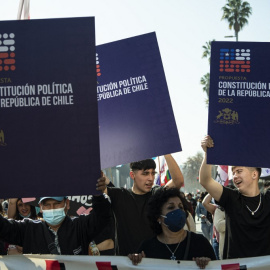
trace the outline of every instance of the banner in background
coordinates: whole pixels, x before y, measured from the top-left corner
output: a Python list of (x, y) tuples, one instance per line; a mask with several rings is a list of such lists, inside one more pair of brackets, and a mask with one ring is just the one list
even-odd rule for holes
[(270, 130), (269, 118), (270, 112), (270, 61), (268, 60), (270, 56), (270, 43), (262, 42), (212, 42), (211, 47), (210, 91), (209, 102), (208, 134), (214, 139), (215, 147), (208, 150), (207, 162), (211, 164), (249, 166), (254, 167), (269, 167), (269, 162), (270, 142), (269, 138)]
[(261, 177), (261, 178), (265, 178), (263, 179), (268, 178), (266, 179), (270, 178), (270, 168), (262, 168)]
[(100, 135), (101, 167), (103, 169), (114, 166), (170, 153), (181, 151), (181, 146), (172, 108), (155, 32), (97, 46), (97, 90), (99, 117)]
[[(78, 256), (74, 255), (70, 256), (48, 255), (14, 255), (10, 256), (0, 256), (0, 266), (1, 270), (18, 269), (36, 270), (37, 268), (41, 270), (54, 270), (58, 269), (65, 270), (87, 270), (91, 269), (102, 270), (126, 270), (130, 269), (145, 270), (145, 269), (154, 270), (160, 269), (161, 270), (168, 269), (166, 270), (181, 269), (199, 269), (199, 268), (194, 261), (178, 261), (155, 259), (151, 259), (143, 258), (142, 262), (137, 265), (133, 265), (128, 257), (110, 256)], [(242, 269), (253, 270), (268, 270), (270, 263), (270, 256), (261, 257), (238, 259), (224, 260), (210, 261), (206, 268), (207, 269), (217, 270), (226, 269), (240, 269), (240, 265)], [(246, 268), (242, 267), (246, 265)]]
[(7, 21), (0, 21), (0, 162), (1, 166), (0, 177), (2, 185), (1, 194), (3, 198), (42, 196), (59, 196), (88, 194), (96, 194), (96, 180), (100, 175), (98, 116), (96, 89), (96, 63), (94, 17), (86, 18), (52, 19), (33, 20)]
[[(68, 214), (70, 216), (78, 216), (84, 214), (89, 214), (92, 209), (92, 195), (82, 195), (80, 196), (68, 196), (69, 201), (70, 199)], [(36, 207), (39, 207), (39, 202), (40, 198), (22, 198), (23, 203), (27, 203)]]

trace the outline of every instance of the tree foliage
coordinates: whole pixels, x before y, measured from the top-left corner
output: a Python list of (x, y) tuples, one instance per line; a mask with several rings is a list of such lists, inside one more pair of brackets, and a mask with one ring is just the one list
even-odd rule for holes
[(203, 50), (203, 53), (202, 58), (208, 58), (209, 63), (210, 65), (211, 57), (211, 44), (214, 40), (215, 42), (215, 39), (211, 40), (213, 41), (209, 41), (205, 43), (206, 44), (202, 46)]
[(237, 42), (238, 40), (238, 34), (247, 23), (248, 25), (248, 19), (249, 17), (252, 13), (252, 9), (250, 5), (247, 1), (237, 0), (227, 0), (226, 6), (222, 7), (223, 13), (222, 20), (227, 20), (229, 24), (229, 30), (234, 29), (236, 40)]
[[(201, 76), (200, 82), (203, 86), (203, 90), (207, 95), (207, 97), (205, 101), (205, 102), (208, 107), (209, 101), (209, 97), (210, 79), (210, 74), (208, 71), (202, 78)], [(203, 50), (202, 58), (208, 58), (209, 65), (210, 64), (211, 58), (211, 43), (216, 40), (214, 38), (211, 42), (211, 40), (205, 43), (206, 44), (202, 46)]]
[(202, 186), (199, 183), (198, 179), (199, 175), (199, 171), (203, 158), (203, 154), (200, 152), (198, 152), (195, 156), (189, 157), (188, 157), (186, 162), (184, 164), (182, 170), (185, 181), (185, 190), (189, 192), (195, 192), (196, 194), (197, 189), (202, 190), (204, 190)]
[(203, 86), (203, 91), (207, 94), (207, 98), (206, 103), (208, 104), (209, 95), (210, 81), (210, 74), (209, 72), (202, 77), (201, 78), (200, 82)]

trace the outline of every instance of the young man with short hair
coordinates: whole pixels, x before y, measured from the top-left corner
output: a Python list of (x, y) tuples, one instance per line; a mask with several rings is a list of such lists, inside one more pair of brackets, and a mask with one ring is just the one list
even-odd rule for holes
[(241, 258), (270, 255), (270, 247), (269, 243), (270, 235), (270, 192), (267, 192), (265, 195), (260, 193), (258, 182), (262, 168), (239, 166), (232, 167), (233, 177), (233, 182), (237, 189), (233, 190), (222, 186), (211, 177), (211, 165), (207, 165), (207, 149), (214, 147), (214, 143), (211, 137), (208, 135), (202, 140), (201, 145), (205, 153), (205, 156), (200, 169), (200, 183), (211, 195), (219, 205), (225, 209), (226, 217), (226, 229), (224, 250), (223, 255), (223, 259)]
[[(131, 189), (108, 187), (106, 185), (106, 177), (99, 179), (97, 186), (99, 190), (101, 190), (108, 194), (111, 200), (113, 210), (116, 218), (117, 225), (118, 247), (119, 245), (118, 255), (125, 256), (129, 254), (136, 253), (142, 241), (152, 237), (153, 233), (150, 227), (146, 214), (146, 209), (148, 201), (155, 191), (155, 190), (161, 186), (153, 186), (156, 172), (156, 165), (153, 159), (141, 160), (143, 161), (134, 162), (130, 164), (130, 176), (133, 181), (133, 185)], [(184, 181), (183, 176), (179, 167), (171, 155), (164, 155), (172, 178), (164, 187), (175, 187), (180, 189)]]

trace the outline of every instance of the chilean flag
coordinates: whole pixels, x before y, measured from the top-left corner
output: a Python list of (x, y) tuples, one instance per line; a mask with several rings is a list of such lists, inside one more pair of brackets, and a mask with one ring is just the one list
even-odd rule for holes
[(228, 166), (223, 165), (219, 165), (217, 169), (216, 179), (214, 179), (222, 185), (225, 186), (227, 186), (229, 182), (228, 171)]

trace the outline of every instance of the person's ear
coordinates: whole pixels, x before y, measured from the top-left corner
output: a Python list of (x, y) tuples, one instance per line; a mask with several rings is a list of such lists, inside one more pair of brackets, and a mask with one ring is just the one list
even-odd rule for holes
[(69, 210), (70, 208), (70, 200), (68, 199), (66, 199), (66, 209)]
[(130, 171), (130, 177), (134, 180), (135, 177), (135, 173), (132, 171)]

